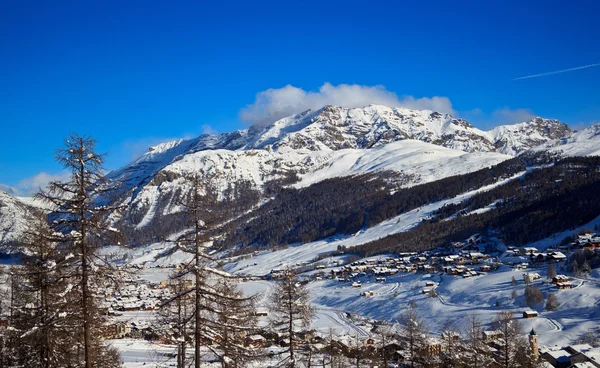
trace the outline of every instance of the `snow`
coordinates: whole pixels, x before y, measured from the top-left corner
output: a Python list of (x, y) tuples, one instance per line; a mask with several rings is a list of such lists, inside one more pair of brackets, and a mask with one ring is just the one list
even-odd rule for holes
[(329, 178), (363, 174), (379, 171), (395, 171), (407, 175), (415, 175), (416, 179), (410, 180), (409, 185), (422, 184), (450, 176), (464, 174), (497, 164), (512, 157), (492, 152), (481, 152), (469, 153), (462, 151), (454, 150), (414, 140), (402, 140), (372, 149), (347, 149), (334, 152), (327, 164), (303, 175), (296, 187), (305, 187)]
[[(371, 105), (366, 107), (349, 109), (330, 105), (315, 111), (308, 111), (284, 118), (262, 129), (256, 127), (220, 135), (204, 135), (194, 139), (172, 141), (155, 146), (132, 164), (109, 174), (109, 178), (124, 182), (129, 191), (128, 198), (124, 198), (122, 204), (128, 204), (131, 210), (144, 215), (136, 226), (140, 229), (148, 225), (157, 214), (160, 198), (166, 198), (168, 203), (162, 208), (162, 214), (172, 214), (181, 211), (181, 207), (171, 201), (172, 195), (181, 190), (185, 195), (192, 187), (185, 178), (192, 174), (212, 175), (219, 191), (223, 192), (231, 183), (246, 181), (259, 190), (267, 181), (282, 178), (285, 173), (293, 173), (302, 177), (296, 187), (303, 187), (328, 178), (362, 174), (385, 170), (393, 170), (410, 176), (406, 186), (429, 182), (449, 176), (467, 173), (502, 162), (518, 152), (549, 140), (547, 126), (560, 127), (560, 123), (537, 118), (514, 126), (503, 126), (487, 132), (477, 129), (465, 121), (431, 111)], [(495, 147), (499, 139), (505, 143), (499, 150)], [(111, 219), (116, 222), (120, 217), (115, 214)]]
[(556, 153), (562, 156), (600, 156), (600, 124), (597, 124), (577, 132), (575, 132), (566, 137), (554, 140), (531, 149), (530, 152), (537, 152), (548, 151), (552, 153)]
[(237, 272), (245, 274), (260, 275), (268, 274), (272, 269), (285, 267), (287, 265), (298, 265), (310, 261), (319, 255), (334, 251), (340, 246), (351, 247), (367, 243), (388, 235), (410, 230), (416, 226), (424, 219), (430, 217), (433, 213), (447, 204), (459, 203), (478, 193), (490, 190), (507, 182), (523, 176), (526, 172), (520, 172), (511, 177), (493, 184), (459, 195), (453, 198), (426, 205), (405, 213), (362, 231), (352, 236), (337, 236), (300, 245), (292, 245), (285, 249), (274, 252), (263, 252), (250, 258), (226, 265), (226, 270), (230, 272)]

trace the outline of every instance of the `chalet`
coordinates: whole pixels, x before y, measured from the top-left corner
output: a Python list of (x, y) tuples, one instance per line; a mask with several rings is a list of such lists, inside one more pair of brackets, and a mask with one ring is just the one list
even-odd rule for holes
[(488, 256), (482, 253), (478, 252), (471, 252), (470, 254), (469, 252), (469, 256), (472, 260), (487, 259), (488, 257)]
[(557, 289), (562, 290), (567, 289), (571, 289), (573, 288), (573, 284), (570, 282), (558, 282), (560, 283), (556, 283), (556, 285)]
[(427, 287), (431, 287), (435, 286), (435, 282), (431, 281), (427, 281), (426, 284)]
[(385, 282), (386, 280), (386, 278), (384, 277), (377, 277), (376, 280), (378, 282)]
[(362, 286), (360, 282), (359, 281), (357, 282), (353, 282), (352, 285), (353, 288), (360, 288)]
[(523, 312), (523, 318), (533, 318), (538, 317), (538, 312), (529, 310)]
[(587, 234), (579, 235), (578, 238), (575, 243), (576, 246), (582, 249), (590, 249), (592, 250), (600, 247), (600, 237), (595, 234), (591, 233), (592, 234)]
[(553, 277), (552, 282), (553, 284), (564, 283), (569, 281), (569, 279), (567, 276), (563, 275), (555, 275), (557, 276)]
[(372, 291), (367, 291), (363, 292), (359, 295), (368, 297), (370, 296), (373, 296), (374, 294), (374, 292)]
[(529, 282), (532, 282), (536, 280), (541, 279), (541, 275), (540, 275), (537, 273), (527, 273), (523, 274), (524, 281), (525, 280)]
[(245, 341), (246, 345), (254, 347), (264, 347), (266, 339), (261, 335), (253, 335), (246, 337)]
[(568, 368), (571, 364), (571, 358), (570, 360), (571, 355), (568, 351), (562, 350), (556, 350), (544, 352), (541, 356), (542, 360), (546, 361), (556, 368)]
[(102, 338), (109, 339), (117, 339), (124, 338), (127, 334), (131, 333), (131, 327), (121, 322), (117, 322), (119, 323), (109, 325), (104, 327), (101, 332)]
[(427, 288), (426, 288), (422, 290), (422, 294), (429, 294), (432, 290), (433, 289)]
[(488, 331), (483, 331), (482, 336), (483, 340), (486, 341), (490, 341), (500, 339), (503, 337), (503, 333), (499, 330), (486, 330)]
[(546, 351), (541, 355), (541, 359), (546, 362), (549, 366), (559, 368), (567, 367), (574, 368), (600, 368), (600, 348), (594, 348), (587, 344), (578, 344), (557, 349), (553, 349)]
[(266, 310), (258, 309), (257, 309), (254, 314), (256, 316), (264, 316), (264, 317), (268, 316), (268, 312)]
[(567, 259), (566, 255), (561, 252), (557, 252), (559, 251), (555, 252), (552, 252), (547, 255), (547, 259), (548, 261), (559, 262)]
[(477, 276), (477, 272), (472, 270), (465, 270), (462, 275), (463, 278), (467, 278)]
[(461, 339), (461, 337), (459, 333), (457, 332), (450, 332), (446, 331), (441, 334), (442, 339), (443, 339), (446, 341), (459, 342)]
[(491, 270), (491, 266), (487, 265), (483, 265), (479, 267), (479, 270), (483, 272), (489, 272)]
[(531, 255), (537, 253), (538, 253), (538, 249), (534, 247), (524, 247), (519, 251), (524, 255)]

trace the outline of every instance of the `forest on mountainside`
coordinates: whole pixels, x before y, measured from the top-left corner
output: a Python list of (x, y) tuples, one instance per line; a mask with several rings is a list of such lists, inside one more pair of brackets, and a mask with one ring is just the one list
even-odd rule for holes
[[(354, 248), (353, 250), (365, 256), (390, 252), (419, 251), (442, 247), (454, 241), (460, 241), (476, 233), (496, 237), (506, 244), (519, 246), (545, 238), (557, 232), (576, 228), (584, 225), (600, 215), (600, 157), (575, 157), (561, 160), (548, 167), (530, 171), (519, 180), (514, 180), (492, 190), (480, 193), (461, 203), (445, 206), (435, 213), (432, 219), (424, 221), (416, 228), (408, 232), (394, 234)], [(487, 212), (470, 214), (466, 213), (494, 204)]]
[(232, 222), (224, 238), (215, 243), (221, 247), (245, 246), (268, 247), (297, 243), (306, 243), (338, 234), (352, 234), (365, 227), (370, 227), (388, 219), (424, 205), (453, 197), (459, 194), (491, 184), (525, 170), (525, 166), (516, 157), (494, 166), (463, 175), (450, 177), (433, 182), (402, 189), (397, 188), (398, 174), (389, 172), (348, 177), (329, 179), (302, 189), (284, 188), (269, 202)]

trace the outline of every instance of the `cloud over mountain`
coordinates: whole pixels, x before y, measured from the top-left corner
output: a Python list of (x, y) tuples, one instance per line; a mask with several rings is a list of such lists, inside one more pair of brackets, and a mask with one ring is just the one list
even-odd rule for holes
[(439, 96), (416, 98), (412, 96), (406, 96), (398, 97), (395, 93), (388, 90), (382, 85), (371, 86), (342, 84), (335, 86), (329, 83), (325, 83), (316, 91), (308, 91), (291, 85), (287, 85), (281, 88), (273, 88), (257, 93), (254, 102), (243, 108), (240, 112), (240, 119), (251, 125), (256, 124), (261, 126), (268, 125), (282, 118), (310, 109), (318, 109), (326, 105), (335, 105), (350, 108), (361, 107), (371, 104), (375, 104), (396, 107), (403, 107), (422, 110), (426, 109), (444, 113), (455, 114), (451, 101), (446, 97)]

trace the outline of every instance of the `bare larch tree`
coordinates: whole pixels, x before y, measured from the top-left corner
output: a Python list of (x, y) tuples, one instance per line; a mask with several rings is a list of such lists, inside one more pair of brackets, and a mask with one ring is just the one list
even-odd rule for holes
[(80, 306), (81, 338), (83, 345), (83, 359), (85, 368), (100, 367), (109, 367), (120, 363), (111, 361), (113, 354), (109, 354), (100, 339), (100, 331), (103, 319), (98, 310), (98, 302), (95, 285), (106, 280), (107, 275), (106, 261), (99, 256), (98, 251), (99, 247), (107, 244), (118, 237), (118, 231), (105, 223), (105, 219), (108, 214), (120, 208), (109, 206), (111, 197), (120, 189), (118, 185), (105, 179), (103, 166), (104, 155), (96, 153), (95, 139), (73, 134), (65, 140), (64, 147), (56, 151), (56, 158), (71, 175), (66, 181), (55, 181), (50, 183), (47, 190), (41, 190), (35, 197), (53, 205), (54, 209), (50, 217), (50, 225), (55, 232), (61, 234), (60, 247), (65, 254), (64, 266), (70, 270), (68, 276), (72, 282), (75, 298)]
[(295, 272), (288, 268), (283, 273), (281, 278), (277, 283), (270, 297), (269, 306), (275, 317), (273, 321), (275, 329), (284, 333), (287, 337), (289, 358), (286, 364), (290, 367), (296, 367), (296, 346), (298, 342), (296, 336), (296, 328), (301, 327), (305, 328), (309, 326), (314, 316), (315, 312), (310, 300), (310, 293), (306, 286), (299, 281)]

